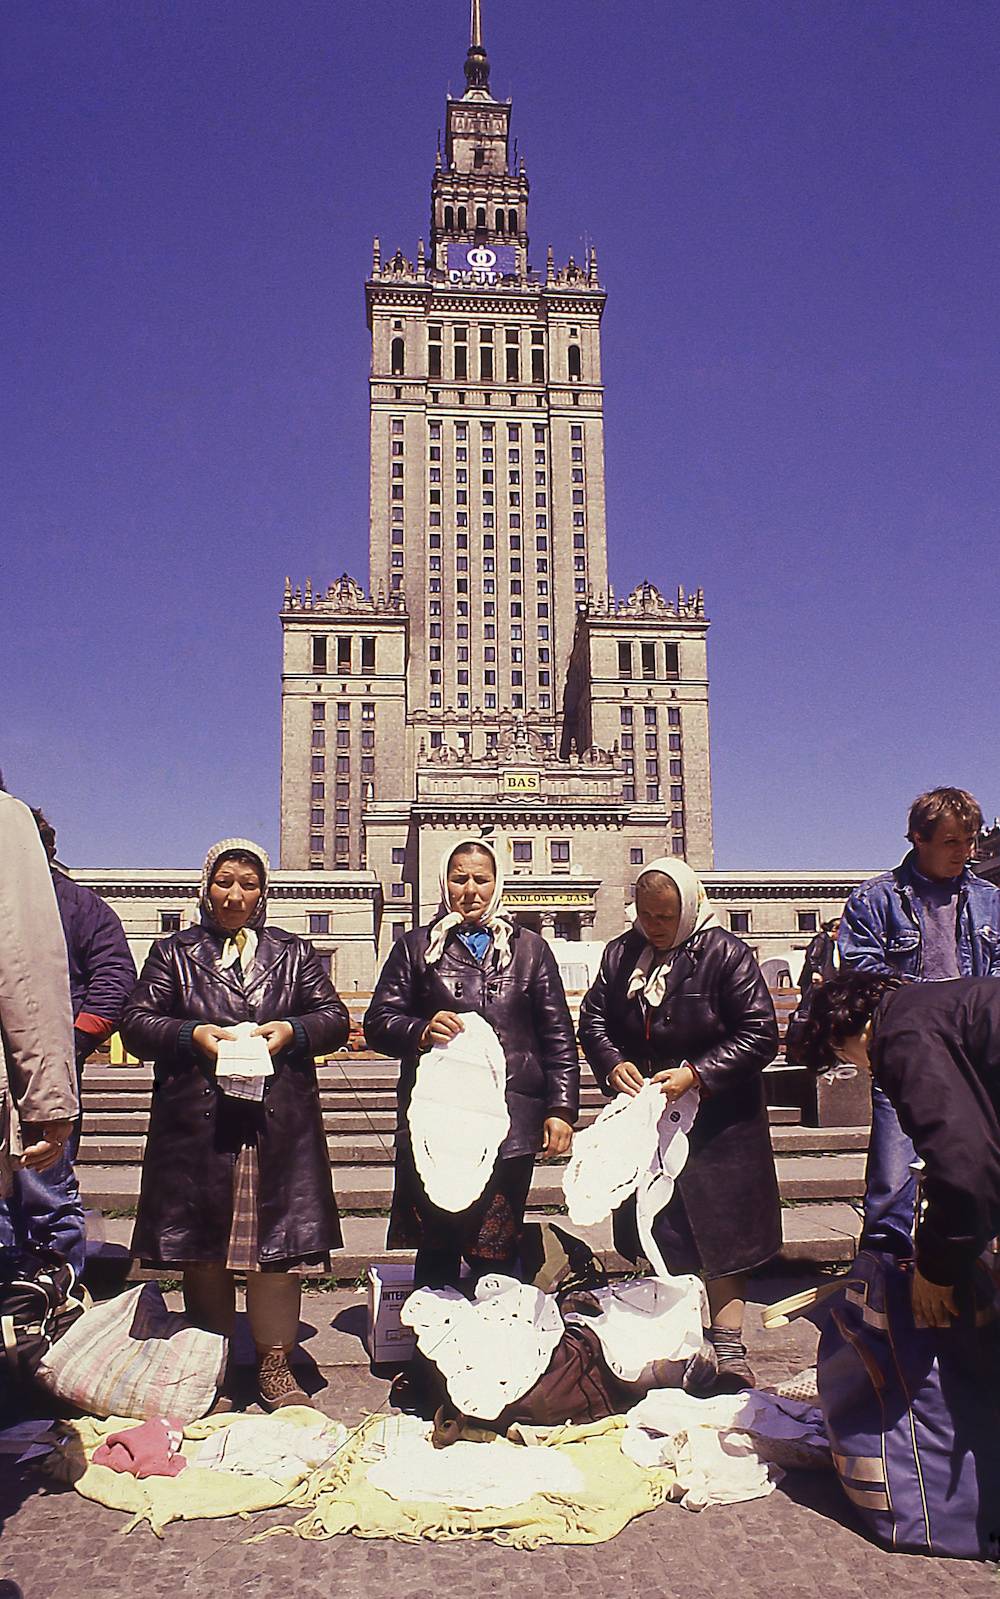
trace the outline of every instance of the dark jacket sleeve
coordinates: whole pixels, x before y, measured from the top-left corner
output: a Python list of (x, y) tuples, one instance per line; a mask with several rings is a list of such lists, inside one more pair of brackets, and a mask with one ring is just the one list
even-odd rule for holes
[(389, 1056), (414, 1057), (419, 1053), (421, 1035), (429, 1018), (419, 1014), (411, 948), (405, 937), (396, 941), (384, 964), (369, 1006), (363, 1020), (364, 1037), (371, 1048)]
[(558, 1116), (572, 1125), (576, 1122), (579, 1112), (580, 1072), (579, 1056), (573, 1026), (556, 960), (550, 948), (544, 942), (533, 978), (531, 996), (540, 1058), (546, 1077), (547, 1115)]
[(583, 1000), (580, 1013), (579, 1038), (585, 1056), (600, 1086), (605, 1093), (611, 1093), (608, 1082), (611, 1071), (626, 1058), (614, 1043), (608, 1029), (608, 1005), (612, 976), (617, 964), (616, 951), (618, 946), (613, 942), (605, 948), (598, 974)]
[[(183, 1006), (172, 955), (171, 938), (155, 942), (145, 962), (137, 984), (126, 1002), (121, 1018), (120, 1033), (126, 1050), (141, 1059), (147, 1060), (190, 1052), (190, 1026), (178, 1012)], [(182, 1043), (182, 1031), (186, 1036)]]
[(733, 938), (720, 973), (718, 995), (721, 1021), (726, 1025), (726, 1037), (714, 1047), (690, 1062), (708, 1093), (717, 1092), (747, 1076), (758, 1074), (778, 1054), (779, 1036), (772, 1001), (759, 966), (748, 948)]
[[(908, 991), (901, 991), (898, 1005), (890, 998), (878, 1023), (872, 1054), (875, 1079), (891, 1100), (902, 1126), (926, 1164), (921, 1186), (926, 1208), (916, 1234), (917, 1263), (923, 1275), (937, 1284), (954, 1284), (967, 1275), (979, 1253), (995, 1233), (1000, 1217), (1000, 1130), (990, 1097), (973, 1069), (968, 1053), (1000, 1055), (1000, 994), (992, 1022), (982, 1014), (970, 1020), (961, 1010), (953, 1014), (951, 1038), (940, 1020), (901, 1004)], [(966, 1048), (958, 1043), (964, 1032)]]
[(86, 979), (86, 989), (76, 1013), (87, 1013), (98, 1016), (114, 1026), (118, 1024), (126, 1003), (136, 984), (136, 969), (120, 919), (96, 892), (81, 932), (76, 954), (78, 963)]
[(287, 1019), (303, 1028), (308, 1044), (308, 1052), (312, 1057), (333, 1053), (346, 1042), (350, 1029), (349, 1013), (321, 964), (313, 945), (307, 940), (301, 940), (301, 957), (297, 987), (293, 1002), (296, 1012)]

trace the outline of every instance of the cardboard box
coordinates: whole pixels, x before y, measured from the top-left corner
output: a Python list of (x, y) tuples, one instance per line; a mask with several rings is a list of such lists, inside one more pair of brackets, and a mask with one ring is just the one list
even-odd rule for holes
[(375, 1365), (386, 1362), (401, 1363), (411, 1360), (416, 1350), (415, 1333), (400, 1323), (400, 1312), (404, 1303), (413, 1291), (414, 1269), (412, 1264), (386, 1263), (368, 1266), (367, 1346), (370, 1358)]

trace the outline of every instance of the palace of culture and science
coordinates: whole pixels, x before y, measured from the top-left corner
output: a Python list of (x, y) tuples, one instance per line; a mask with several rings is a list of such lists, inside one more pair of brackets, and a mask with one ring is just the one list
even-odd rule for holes
[(373, 871), (382, 888), (381, 947), (438, 908), (438, 857), (452, 838), (483, 831), (506, 842), (509, 909), (521, 919), (555, 937), (608, 939), (621, 931), (623, 906), (640, 863), (673, 851), (701, 870), (712, 866), (706, 621), (701, 593), (665, 598), (651, 581), (619, 600), (609, 582), (605, 510), (601, 320), (606, 297), (593, 249), (582, 263), (532, 265), (529, 248), (529, 182), (522, 162), (511, 162), (510, 104), (493, 99), (478, 0), (474, 0), (463, 96), (447, 102), (445, 140), (432, 176), (429, 249), (420, 241), (414, 259), (375, 247), (365, 294), (370, 338), (370, 590), (345, 575), (325, 588), (287, 586), (281, 616), (284, 637), (281, 867)]
[[(605, 511), (601, 322), (605, 299), (594, 251), (583, 261), (531, 263), (527, 173), (511, 153), (510, 104), (493, 99), (478, 0), (474, 0), (464, 95), (447, 103), (445, 140), (432, 172), (429, 240), (412, 257), (375, 248), (365, 295), (370, 332), (370, 568), (368, 589), (346, 574), (324, 587), (287, 582), (281, 616), (283, 643), (280, 865), (270, 879), (269, 916), (278, 925), (309, 936), (345, 994), (369, 991), (393, 938), (436, 914), (439, 856), (459, 836), (488, 834), (504, 853), (509, 911), (553, 940), (569, 987), (584, 986), (593, 943), (618, 936), (639, 867), (664, 853), (682, 856), (698, 869), (722, 919), (760, 956), (791, 960), (796, 977), (808, 939), (867, 872), (713, 871), (706, 633), (702, 593), (664, 595), (652, 581), (619, 598), (609, 582)], [(77, 870), (120, 914), (138, 962), (153, 939), (197, 919), (198, 870)], [(561, 940), (592, 943), (575, 955)]]

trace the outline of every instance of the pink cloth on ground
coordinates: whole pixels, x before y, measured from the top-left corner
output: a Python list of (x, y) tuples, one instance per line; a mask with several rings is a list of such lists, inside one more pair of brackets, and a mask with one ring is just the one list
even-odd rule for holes
[(186, 1466), (188, 1461), (177, 1451), (183, 1430), (158, 1418), (111, 1435), (93, 1454), (94, 1464), (105, 1465), (118, 1472), (130, 1474), (139, 1479), (154, 1476), (176, 1477)]

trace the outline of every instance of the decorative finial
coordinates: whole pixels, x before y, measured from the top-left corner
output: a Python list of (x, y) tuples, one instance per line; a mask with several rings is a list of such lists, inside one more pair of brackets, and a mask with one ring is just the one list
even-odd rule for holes
[(475, 90), (489, 92), (489, 64), (482, 37), (481, 0), (471, 0), (471, 15), (470, 44), (464, 68), (468, 93)]
[(373, 274), (378, 273), (381, 265), (381, 251), (380, 238), (376, 235), (373, 240)]
[(419, 273), (422, 277), (425, 267), (425, 246), (423, 238), (418, 240), (417, 264)]
[(551, 285), (555, 280), (554, 256), (553, 247), (550, 243), (547, 247), (546, 258), (546, 282)]

